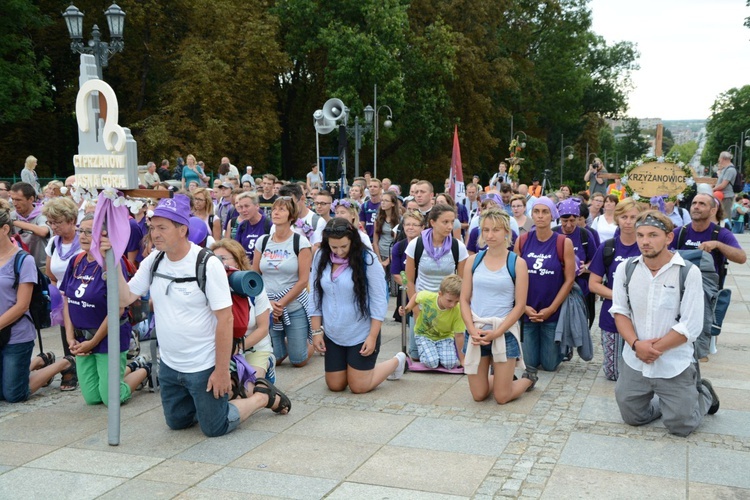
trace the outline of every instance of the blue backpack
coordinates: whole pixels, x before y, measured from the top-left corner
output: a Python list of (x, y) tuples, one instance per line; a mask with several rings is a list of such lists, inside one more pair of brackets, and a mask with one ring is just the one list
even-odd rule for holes
[[(511, 251), (509, 251), (506, 262), (506, 266), (508, 269), (509, 274), (514, 284), (516, 280), (516, 274), (515, 265), (516, 267), (517, 254)], [(477, 253), (474, 262), (472, 266), (472, 273), (473, 275), (476, 269), (483, 259), (485, 255), (487, 250), (485, 249)]]

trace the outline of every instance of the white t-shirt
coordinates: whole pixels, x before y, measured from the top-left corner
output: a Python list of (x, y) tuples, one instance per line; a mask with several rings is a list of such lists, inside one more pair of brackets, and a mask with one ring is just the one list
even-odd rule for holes
[[(208, 258), (206, 270), (206, 294), (201, 291), (196, 281), (176, 283), (168, 279), (155, 276), (150, 286), (152, 262), (160, 252), (154, 250), (141, 264), (140, 268), (128, 284), (131, 292), (140, 296), (144, 295), (149, 288), (154, 302), (155, 322), (158, 334), (160, 354), (163, 362), (176, 371), (187, 373), (193, 373), (209, 369), (215, 365), (216, 332), (217, 320), (214, 312), (232, 306), (229, 284), (223, 264), (218, 258)], [(156, 272), (163, 275), (174, 277), (195, 277), (196, 262), (200, 247), (191, 243), (191, 247), (187, 255), (179, 261), (171, 262), (165, 253)]]
[[(280, 293), (296, 284), (299, 280), (299, 265), (298, 256), (294, 253), (293, 240), (294, 236), (292, 233), (284, 242), (276, 243), (270, 235), (262, 235), (256, 242), (256, 249), (259, 253), (263, 247), (263, 241), (269, 239), (261, 256), (259, 268), (263, 278), (266, 291), (272, 294)], [(303, 307), (297, 299), (286, 306), (291, 313)], [(311, 247), (311, 243), (302, 235), (299, 242), (299, 250)]]
[(591, 228), (598, 232), (601, 241), (603, 242), (614, 237), (615, 232), (617, 228), (617, 224), (609, 224), (603, 214), (593, 219), (591, 226)]
[[(255, 329), (257, 325), (257, 318), (271, 309), (271, 305), (264, 288), (259, 295), (254, 298), (255, 304), (253, 305), (249, 298), (247, 299), (250, 303), (251, 311), (246, 332), (246, 335), (251, 334)], [(267, 335), (253, 346), (256, 351), (273, 351), (270, 335)]]
[[(52, 250), (52, 244), (57, 238), (53, 236), (48, 242), (45, 248), (45, 252), (50, 258), (50, 268), (48, 269), (56, 278), (58, 282), (62, 280), (67, 269), (69, 261), (81, 252), (76, 252), (67, 259), (63, 261), (60, 257), (59, 250), (56, 243), (55, 246), (54, 253)], [(70, 251), (73, 243), (65, 244), (61, 244), (61, 248), (63, 255)]]
[[(437, 262), (428, 255), (426, 247), (421, 256), (418, 268), (418, 275), (415, 283), (416, 291), (421, 291), (425, 290), (433, 292), (438, 292), (442, 279), (449, 275), (454, 273), (455, 265), (452, 252), (450, 250), (440, 258)], [(460, 241), (458, 241), (458, 263), (465, 261), (468, 257), (468, 253), (465, 245)], [(408, 244), (405, 252), (408, 257), (414, 258), (417, 240), (422, 237), (416, 237)]]

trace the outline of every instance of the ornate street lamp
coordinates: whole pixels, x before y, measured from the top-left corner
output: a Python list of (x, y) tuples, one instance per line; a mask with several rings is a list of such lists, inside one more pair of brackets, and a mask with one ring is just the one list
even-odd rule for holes
[(373, 177), (377, 178), (377, 143), (379, 136), (379, 119), (381, 109), (385, 108), (388, 110), (388, 114), (383, 124), (384, 128), (391, 128), (393, 124), (392, 122), (393, 114), (392, 109), (387, 105), (377, 106), (377, 85), (374, 85), (374, 106), (367, 105), (364, 110), (366, 124), (374, 127), (374, 148)]
[(109, 43), (101, 40), (101, 34), (97, 25), (93, 25), (91, 39), (86, 45), (83, 41), (83, 22), (84, 14), (71, 3), (62, 15), (65, 20), (71, 40), (71, 49), (74, 53), (85, 54), (91, 54), (95, 56), (99, 79), (103, 79), (102, 68), (108, 66), (109, 59), (119, 52), (123, 51), (124, 47), (123, 34), (126, 13), (114, 2), (104, 13), (107, 21), (111, 39)]

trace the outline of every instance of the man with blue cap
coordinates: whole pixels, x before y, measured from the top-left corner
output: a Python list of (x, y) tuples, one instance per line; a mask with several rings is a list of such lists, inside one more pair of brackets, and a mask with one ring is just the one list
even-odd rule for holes
[[(232, 301), (224, 267), (219, 259), (189, 240), (190, 224), (190, 208), (187, 196), (178, 194), (171, 198), (162, 199), (154, 210), (150, 231), (155, 250), (144, 261), (129, 283), (122, 278), (119, 283), (120, 305), (125, 307), (149, 291), (153, 300), (161, 360), (159, 372), (163, 410), (167, 424), (172, 429), (185, 429), (197, 423), (208, 437), (220, 436), (232, 431), (242, 421), (261, 408), (269, 408), (278, 413), (287, 413), (291, 407), (290, 400), (266, 379), (258, 379), (254, 394), (245, 399), (228, 400), (231, 385), (229, 365), (232, 347)], [(205, 265), (205, 282), (199, 285), (198, 276), (199, 260)], [(110, 249), (110, 241), (103, 237), (101, 251)]]

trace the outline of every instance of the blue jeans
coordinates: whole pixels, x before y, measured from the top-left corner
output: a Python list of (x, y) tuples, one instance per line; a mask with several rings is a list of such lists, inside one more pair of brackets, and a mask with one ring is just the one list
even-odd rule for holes
[(560, 347), (555, 341), (555, 331), (557, 322), (546, 322), (540, 323), (523, 321), (523, 355), (525, 364), (530, 368), (535, 369), (541, 365), (542, 369), (546, 371), (554, 371), (561, 362), (563, 357), (560, 351)]
[(228, 396), (225, 395), (218, 399), (214, 398), (213, 392), (206, 392), (208, 380), (214, 369), (213, 367), (199, 372), (191, 373), (184, 373), (174, 370), (162, 361), (160, 365), (159, 375), (161, 390), (161, 397), (166, 423), (172, 430), (178, 430), (190, 427), (197, 422), (206, 436), (213, 437), (224, 435), (235, 429), (240, 424), (240, 415), (236, 407), (228, 402)]
[(272, 342), (274, 355), (278, 361), (288, 356), (291, 364), (300, 364), (305, 362), (308, 358), (308, 343), (309, 321), (304, 307), (297, 310), (289, 313), (291, 325), (284, 325), (284, 330), (278, 330), (270, 329), (270, 334)]
[(24, 342), (25, 343), (7, 344), (0, 352), (0, 374), (2, 378), (2, 389), (0, 392), (0, 400), (5, 400), (11, 403), (21, 402), (27, 400), (30, 395), (29, 380), (30, 371), (29, 367), (34, 345), (34, 341)]
[(732, 223), (732, 232), (736, 234), (743, 234), (744, 230), (744, 219), (740, 219), (742, 220), (734, 220)]

